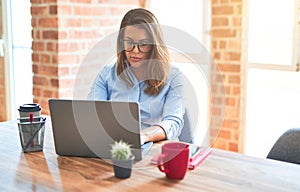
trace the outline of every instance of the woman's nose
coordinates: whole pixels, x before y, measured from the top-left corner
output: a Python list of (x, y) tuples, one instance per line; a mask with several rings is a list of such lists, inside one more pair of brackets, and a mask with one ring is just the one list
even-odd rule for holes
[(139, 50), (138, 45), (135, 45), (133, 49), (134, 54), (135, 53), (139, 53)]

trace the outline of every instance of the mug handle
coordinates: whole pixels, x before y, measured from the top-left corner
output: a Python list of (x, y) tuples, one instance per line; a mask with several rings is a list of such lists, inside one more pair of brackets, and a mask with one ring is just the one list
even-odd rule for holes
[(161, 172), (163, 172), (167, 174), (168, 172), (169, 174), (169, 169), (167, 169), (165, 165), (163, 159), (168, 155), (166, 154), (160, 154), (158, 157), (157, 162), (157, 166)]

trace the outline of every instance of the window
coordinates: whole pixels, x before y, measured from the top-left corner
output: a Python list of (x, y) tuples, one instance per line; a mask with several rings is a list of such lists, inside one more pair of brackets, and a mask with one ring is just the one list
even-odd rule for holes
[(277, 69), (295, 70), (298, 62), (299, 62), (299, 43), (300, 37), (298, 18), (298, 12), (299, 0), (275, 0), (277, 1), (269, 0), (251, 0), (249, 3), (249, 20), (248, 43), (248, 61), (251, 67), (263, 67)]
[(300, 106), (300, 77), (297, 71), (297, 64), (300, 60), (300, 21), (300, 0), (248, 0), (249, 5), (248, 52), (248, 66), (250, 67), (247, 73), (247, 86), (246, 96), (247, 100), (245, 109), (246, 115), (245, 141), (244, 152), (248, 155), (265, 158), (275, 142), (283, 132), (290, 128), (296, 127), (300, 126), (299, 112)]
[(4, 56), (5, 60), (5, 70), (6, 76), (5, 80), (7, 107), (7, 119), (15, 119), (17, 116), (17, 108), (21, 105), (25, 103), (32, 103), (33, 99), (32, 88), (32, 75), (33, 77), (32, 68), (32, 51), (31, 46), (32, 42), (31, 35), (31, 19), (30, 8), (31, 4), (30, 1), (24, 0), (2, 0), (2, 13), (3, 17), (1, 18), (3, 23), (3, 36), (5, 52)]

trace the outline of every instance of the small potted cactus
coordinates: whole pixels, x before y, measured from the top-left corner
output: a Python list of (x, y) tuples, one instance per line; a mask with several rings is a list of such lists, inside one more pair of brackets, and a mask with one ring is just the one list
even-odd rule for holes
[(132, 154), (131, 149), (129, 144), (121, 140), (119, 141), (115, 141), (114, 144), (111, 145), (112, 147), (111, 151), (113, 167), (114, 169), (114, 173), (117, 178), (129, 178), (131, 175), (133, 163), (135, 156)]

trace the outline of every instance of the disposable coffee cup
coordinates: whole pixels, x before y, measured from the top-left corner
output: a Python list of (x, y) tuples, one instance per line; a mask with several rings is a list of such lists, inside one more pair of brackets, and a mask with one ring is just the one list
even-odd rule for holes
[(33, 121), (38, 121), (40, 120), (39, 116), (40, 117), (41, 108), (39, 104), (35, 103), (30, 103), (28, 104), (24, 104), (19, 107), (18, 112), (19, 110), (20, 120), (22, 122), (28, 122), (28, 117), (30, 117), (30, 113), (34, 114), (33, 115), (33, 119), (34, 117)]

